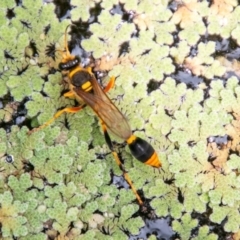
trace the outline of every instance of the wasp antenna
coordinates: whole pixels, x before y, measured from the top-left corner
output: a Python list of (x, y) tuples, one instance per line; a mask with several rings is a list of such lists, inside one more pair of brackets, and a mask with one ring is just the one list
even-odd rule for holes
[(65, 48), (67, 55), (71, 55), (68, 48), (67, 37), (67, 31), (70, 25), (71, 27), (71, 24), (70, 24), (66, 27), (65, 32), (65, 37), (64, 42)]

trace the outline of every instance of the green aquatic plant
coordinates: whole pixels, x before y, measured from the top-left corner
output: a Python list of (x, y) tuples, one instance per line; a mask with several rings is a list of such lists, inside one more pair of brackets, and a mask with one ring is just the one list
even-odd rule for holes
[(0, 201), (1, 205), (0, 214), (1, 232), (3, 237), (9, 237), (13, 236), (17, 237), (22, 236), (26, 236), (28, 232), (26, 225), (27, 220), (25, 216), (24, 218), (22, 215), (26, 210), (28, 207), (28, 203), (24, 203), (18, 200), (14, 201), (12, 194), (9, 192), (11, 191), (7, 191), (2, 194), (0, 194)]
[(70, 223), (73, 221), (77, 220), (78, 210), (77, 208), (68, 208), (67, 203), (60, 200), (55, 200), (52, 208), (49, 208), (46, 213), (50, 218), (55, 220), (53, 223), (53, 228), (58, 231), (60, 232), (60, 234), (64, 236), (68, 231)]
[(190, 215), (187, 213), (185, 214), (184, 214), (180, 220), (177, 220), (173, 221), (173, 230), (177, 231), (184, 239), (189, 239), (190, 237), (190, 232), (193, 228), (197, 227), (198, 223), (199, 222), (195, 219), (192, 219)]
[(218, 239), (217, 235), (213, 234), (215, 233), (210, 233), (210, 230), (208, 226), (204, 226), (200, 228), (197, 236), (192, 238), (192, 239), (196, 240), (207, 239), (212, 240), (216, 240)]

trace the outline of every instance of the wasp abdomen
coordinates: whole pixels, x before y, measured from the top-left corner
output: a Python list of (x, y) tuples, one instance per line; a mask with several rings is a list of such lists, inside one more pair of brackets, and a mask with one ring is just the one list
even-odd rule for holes
[(128, 145), (131, 152), (134, 157), (141, 162), (145, 164), (150, 165), (157, 168), (161, 166), (161, 164), (154, 149), (153, 148), (148, 142), (138, 137), (135, 137), (134, 135), (132, 142), (128, 142)]

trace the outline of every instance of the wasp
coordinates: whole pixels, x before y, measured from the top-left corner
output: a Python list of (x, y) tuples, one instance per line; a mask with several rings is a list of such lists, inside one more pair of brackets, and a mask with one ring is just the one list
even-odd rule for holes
[(91, 107), (100, 120), (105, 140), (124, 176), (135, 195), (140, 205), (144, 205), (125, 169), (117, 153), (114, 149), (108, 130), (126, 142), (132, 155), (138, 160), (143, 163), (157, 168), (161, 167), (161, 163), (153, 147), (146, 141), (134, 135), (125, 117), (114, 104), (106, 94), (114, 85), (115, 77), (112, 77), (106, 87), (103, 90), (95, 77), (90, 67), (85, 68), (81, 66), (79, 57), (71, 54), (68, 48), (67, 39), (67, 30), (68, 26), (65, 31), (65, 41), (64, 39), (65, 50), (61, 51), (62, 59), (59, 65), (59, 69), (67, 72), (68, 76), (69, 91), (63, 95), (67, 97), (75, 98), (81, 105), (77, 107), (67, 107), (57, 112), (49, 121), (37, 128), (29, 132), (33, 132), (49, 125), (63, 113), (75, 113), (87, 106)]

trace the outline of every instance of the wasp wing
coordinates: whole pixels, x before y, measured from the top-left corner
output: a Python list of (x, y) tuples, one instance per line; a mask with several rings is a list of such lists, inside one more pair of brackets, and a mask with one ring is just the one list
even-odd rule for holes
[(112, 132), (117, 136), (125, 140), (127, 140), (132, 134), (130, 127), (126, 119), (105, 93), (100, 86), (94, 76), (93, 77), (90, 81), (92, 85), (93, 91), (93, 93), (90, 92), (86, 92), (79, 88), (73, 88), (73, 90), (86, 104), (90, 106), (111, 132)]

